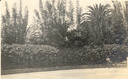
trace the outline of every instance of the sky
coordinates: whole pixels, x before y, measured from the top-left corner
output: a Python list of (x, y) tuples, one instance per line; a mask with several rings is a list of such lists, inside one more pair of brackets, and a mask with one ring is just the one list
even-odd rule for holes
[[(28, 5), (29, 15), (29, 26), (32, 22), (33, 16), (35, 16), (34, 11), (34, 9), (39, 10), (39, 0), (22, 0), (22, 6), (23, 12), (26, 5), (27, 7)], [(87, 6), (92, 5), (96, 3), (99, 4), (99, 3), (106, 4), (112, 4), (112, 0), (79, 0), (79, 3), (83, 10), (83, 12), (86, 12), (87, 10)], [(0, 10), (1, 13), (0, 14), (5, 14), (5, 1), (7, 1), (10, 13), (11, 11), (12, 13), (12, 8), (15, 2), (17, 5), (17, 7), (15, 8), (19, 9), (20, 0), (2, 0), (0, 3), (1, 7), (0, 5), (1, 10), (0, 8), (1, 12)], [(76, 4), (76, 0), (71, 0), (73, 3), (75, 7)], [(44, 2), (47, 0), (42, 0), (44, 4)], [(66, 1), (68, 2), (69, 0)]]

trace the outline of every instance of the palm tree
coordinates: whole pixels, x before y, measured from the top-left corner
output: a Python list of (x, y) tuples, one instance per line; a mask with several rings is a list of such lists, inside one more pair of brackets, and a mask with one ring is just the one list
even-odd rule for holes
[(90, 29), (92, 37), (92, 39), (95, 39), (92, 41), (92, 45), (103, 45), (104, 39), (103, 41), (105, 31), (108, 27), (109, 26), (108, 23), (109, 25), (108, 20), (110, 17), (110, 12), (111, 14), (110, 5), (108, 4), (105, 5), (99, 4), (100, 5), (96, 4), (92, 6), (88, 6), (88, 13), (86, 13), (82, 14), (87, 16), (87, 20), (89, 24)]

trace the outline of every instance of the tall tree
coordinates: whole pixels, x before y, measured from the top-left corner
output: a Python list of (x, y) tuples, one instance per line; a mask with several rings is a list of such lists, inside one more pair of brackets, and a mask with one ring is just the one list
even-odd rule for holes
[(103, 45), (104, 41), (104, 37), (105, 29), (106, 31), (109, 27), (108, 28), (109, 24), (108, 26), (109, 22), (108, 24), (108, 19), (110, 15), (110, 11), (111, 13), (110, 9), (110, 5), (106, 4), (107, 5), (98, 4), (100, 5), (96, 4), (92, 6), (88, 6), (88, 13), (84, 13), (87, 15), (87, 20), (89, 24), (90, 30), (92, 32), (90, 32), (92, 36), (91, 35), (92, 39), (91, 45)]
[(113, 7), (114, 5), (113, 13), (112, 18), (113, 16), (112, 21), (112, 22), (114, 29), (114, 34), (115, 38), (114, 36), (114, 42), (117, 44), (123, 44), (123, 42), (125, 39), (127, 34), (126, 27), (126, 22), (123, 12), (123, 8), (120, 2), (118, 1), (113, 1)]
[(10, 28), (9, 26), (11, 26), (10, 23), (10, 14), (8, 9), (8, 5), (6, 1), (5, 4), (6, 10), (5, 15), (2, 15), (2, 29), (4, 30), (1, 31), (2, 33), (1, 32), (2, 36), (2, 42), (5, 43), (9, 43), (9, 39), (8, 38), (10, 35), (9, 36), (10, 32), (9, 34)]
[(28, 21), (28, 10), (26, 10), (25, 15), (23, 18), (22, 11), (22, 4), (20, 0), (20, 6), (19, 13), (16, 8), (16, 4), (14, 4), (14, 7), (12, 9), (12, 15), (10, 18), (10, 14), (8, 10), (7, 1), (6, 4), (6, 14), (4, 15), (2, 15), (2, 24), (3, 28), (1, 29), (3, 29), (2, 36), (3, 42), (9, 44), (17, 43), (20, 44), (24, 44), (25, 42), (26, 29)]
[(69, 11), (67, 11), (67, 17), (68, 17), (70, 21), (68, 21), (72, 24), (74, 24), (74, 8), (73, 4), (71, 0), (69, 0)]
[(76, 23), (79, 27), (81, 20), (82, 9), (79, 5), (79, 0), (77, 0), (76, 4), (77, 2), (76, 9)]
[(42, 34), (43, 38), (42, 40), (44, 40), (44, 38), (48, 45), (49, 43), (54, 44), (52, 43), (56, 44), (59, 43), (57, 44), (62, 44), (64, 41), (66, 37), (66, 33), (69, 26), (66, 17), (67, 16), (66, 13), (67, 13), (66, 8), (66, 1), (64, 0), (59, 0), (55, 6), (55, 0), (50, 0), (52, 1), (47, 0), (45, 4), (45, 6), (43, 9), (43, 5), (41, 0), (40, 0), (39, 7), (40, 8), (40, 12), (36, 11), (35, 10), (36, 17), (37, 15), (38, 25), (39, 23), (42, 27), (42, 30), (41, 28), (43, 35)]

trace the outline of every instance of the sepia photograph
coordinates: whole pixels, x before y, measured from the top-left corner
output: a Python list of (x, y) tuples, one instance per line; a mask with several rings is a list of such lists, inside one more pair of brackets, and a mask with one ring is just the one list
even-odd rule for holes
[(1, 27), (0, 30), (1, 36), (0, 40), (1, 46), (0, 45), (1, 51), (1, 69), (1, 79), (128, 79), (128, 0), (0, 0), (0, 23)]

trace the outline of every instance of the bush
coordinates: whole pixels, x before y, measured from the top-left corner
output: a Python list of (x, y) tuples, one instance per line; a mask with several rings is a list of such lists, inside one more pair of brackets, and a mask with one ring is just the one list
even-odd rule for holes
[(94, 49), (93, 47), (93, 49), (87, 46), (86, 46), (82, 48), (63, 48), (59, 50), (60, 53), (58, 54), (62, 54), (60, 56), (62, 57), (59, 57), (63, 59), (61, 60), (63, 65), (77, 65), (92, 64), (99, 64), (108, 62), (106, 60), (107, 57), (109, 57), (113, 63), (118, 62), (120, 62), (126, 60), (126, 58), (128, 55), (128, 47), (125, 45), (121, 45), (113, 44), (111, 45), (106, 45), (103, 47), (104, 48), (98, 47)]
[(119, 45), (113, 44), (115, 45), (106, 45), (104, 49), (108, 49), (105, 51), (108, 51), (109, 55), (110, 58), (113, 63), (118, 62), (120, 62), (126, 60), (126, 59), (128, 56), (128, 46), (124, 45)]
[(106, 58), (109, 57), (113, 63), (118, 62), (124, 61), (128, 55), (128, 46), (124, 45), (115, 45), (117, 44), (110, 45), (106, 45), (102, 48), (98, 47), (94, 49), (90, 48), (91, 47), (86, 46), (82, 48), (66, 48), (64, 47), (56, 49), (57, 48), (47, 45), (19, 45), (15, 44), (13, 45), (9, 45), (3, 44), (2, 47), (2, 69), (6, 69), (21, 68), (44, 67), (54, 66), (77, 65), (94, 64), (99, 64), (104, 63), (106, 62)]
[(124, 44), (128, 46), (128, 38), (127, 36), (124, 42)]
[(52, 64), (56, 61), (55, 59), (57, 55), (58, 50), (55, 48), (51, 46), (47, 45), (16, 45), (18, 44), (10, 45), (4, 45), (6, 44), (2, 45), (2, 68), (4, 69), (17, 68), (32, 67), (36, 67), (51, 66), (55, 64)]

